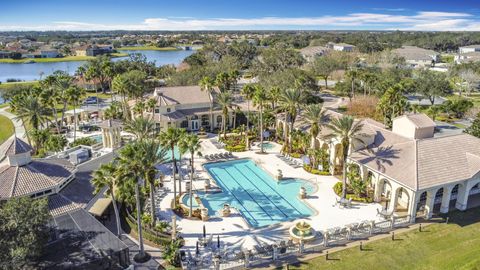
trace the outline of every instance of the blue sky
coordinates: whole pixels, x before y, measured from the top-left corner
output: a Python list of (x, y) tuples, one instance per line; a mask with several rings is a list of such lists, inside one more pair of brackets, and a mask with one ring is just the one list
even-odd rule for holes
[(471, 31), (480, 31), (480, 0), (418, 0), (414, 1), (410, 0), (328, 0), (298, 0), (294, 1), (276, 0), (244, 0), (240, 1), (224, 0), (169, 1), (159, 0), (155, 1), (151, 0), (94, 0), (69, 1), (37, 0), (24, 0), (20, 1), (6, 1), (0, 5), (0, 30), (161, 30), (261, 30), (265, 29), (282, 30), (312, 29), (317, 30), (347, 29), (356, 30), (423, 30), (444, 31), (448, 30)]

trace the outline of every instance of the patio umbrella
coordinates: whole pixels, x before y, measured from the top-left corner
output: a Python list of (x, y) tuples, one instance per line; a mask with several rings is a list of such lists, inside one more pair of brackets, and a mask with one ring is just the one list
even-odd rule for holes
[(218, 234), (217, 237), (217, 248), (220, 248), (220, 238)]
[(203, 227), (203, 238), (206, 238), (206, 229), (204, 224)]
[(196, 245), (196, 252), (195, 250), (197, 256), (199, 253), (199, 244), (197, 240)]

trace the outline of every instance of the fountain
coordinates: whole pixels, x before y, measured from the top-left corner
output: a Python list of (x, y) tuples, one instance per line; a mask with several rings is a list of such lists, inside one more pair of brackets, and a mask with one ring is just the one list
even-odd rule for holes
[(311, 226), (310, 224), (303, 220), (298, 222), (293, 226), (289, 229), (290, 236), (294, 241), (299, 242), (301, 241), (306, 242), (313, 240), (315, 237), (315, 231)]
[(278, 169), (278, 171), (276, 177), (277, 180), (282, 180), (283, 179), (283, 175), (282, 170)]
[(307, 195), (305, 187), (301, 186), (303, 187), (300, 187), (299, 197), (302, 199), (304, 199), (308, 196)]
[(224, 217), (228, 217), (231, 213), (230, 205), (228, 204), (224, 204), (222, 211), (222, 216)]

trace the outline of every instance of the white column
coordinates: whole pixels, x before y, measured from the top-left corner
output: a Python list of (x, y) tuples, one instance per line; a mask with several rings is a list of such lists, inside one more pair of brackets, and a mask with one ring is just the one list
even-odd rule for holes
[(414, 223), (416, 219), (416, 215), (417, 209), (418, 200), (419, 196), (414, 192), (406, 191), (409, 192), (409, 201), (408, 214), (410, 217), (410, 222)]
[(436, 188), (435, 190), (431, 190), (427, 191), (427, 195), (425, 207), (425, 219), (427, 219), (427, 220), (431, 218), (433, 214), (433, 209), (434, 205), (435, 197), (437, 190)]
[(329, 152), (330, 150), (329, 164), (330, 162), (330, 172), (333, 176), (335, 169), (336, 164), (335, 161), (335, 154), (336, 156), (335, 149), (335, 145), (334, 143), (330, 143), (329, 145), (330, 149)]
[(464, 185), (460, 185), (458, 190), (457, 199), (455, 207), (459, 210), (463, 211), (466, 210), (468, 201), (469, 192), (470, 188), (468, 184), (462, 184)]
[(451, 196), (451, 192), (453, 188), (452, 186), (446, 186), (444, 187), (443, 188), (443, 194), (441, 204), (440, 212), (443, 213), (448, 213)]
[(383, 180), (379, 176), (374, 180), (376, 181), (374, 195), (374, 201), (376, 202), (380, 202), (381, 200), (381, 193), (384, 183), (382, 185)]
[(390, 195), (390, 199), (388, 207), (388, 212), (391, 212), (395, 210), (395, 208), (398, 196), (398, 193), (400, 189), (398, 186), (391, 184), (392, 186), (392, 190)]

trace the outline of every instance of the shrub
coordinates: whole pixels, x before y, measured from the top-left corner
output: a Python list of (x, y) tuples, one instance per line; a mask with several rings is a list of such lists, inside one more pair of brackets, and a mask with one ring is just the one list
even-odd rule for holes
[(342, 182), (338, 182), (334, 185), (333, 189), (336, 195), (340, 196), (342, 192), (343, 184)]
[(236, 145), (232, 146), (228, 145), (224, 148), (228, 151), (233, 152), (241, 152), (245, 151), (246, 146), (243, 144), (238, 144), (240, 145)]
[(74, 147), (80, 145), (90, 146), (96, 144), (96, 141), (92, 138), (87, 137), (83, 137), (83, 138), (76, 139), (75, 141), (70, 144), (70, 147)]

